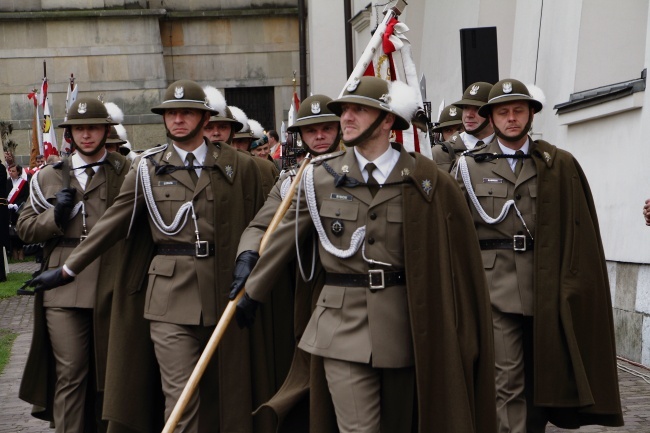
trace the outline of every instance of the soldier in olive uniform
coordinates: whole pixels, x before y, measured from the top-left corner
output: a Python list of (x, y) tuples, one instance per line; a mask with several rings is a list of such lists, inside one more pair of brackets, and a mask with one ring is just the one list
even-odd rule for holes
[(440, 115), (438, 122), (431, 130), (441, 139), (436, 139), (432, 151), (432, 158), (438, 165), (442, 169), (448, 172), (450, 170), (453, 160), (449, 153), (450, 144), (448, 143), (455, 135), (454, 142), (463, 129), (463, 124), (462, 117), (463, 109), (454, 105), (448, 105), (443, 110)]
[[(52, 415), (57, 432), (83, 432), (85, 423), (93, 431), (105, 431), (106, 427), (101, 421), (101, 394), (104, 388), (111, 300), (114, 280), (111, 275), (115, 259), (121, 252), (121, 242), (86, 266), (74, 281), (50, 291), (37, 294), (35, 306), (34, 336), (19, 396), (46, 411), (35, 410), (35, 416), (51, 420)], [(115, 199), (128, 170), (128, 163), (122, 155), (105, 151), (110, 129), (116, 124), (100, 101), (92, 98), (80, 98), (72, 106), (67, 120), (59, 126), (69, 130), (75, 154), (54, 166), (46, 166), (35, 174), (31, 182), (32, 195), (20, 216), (17, 228), (20, 235), (27, 243), (45, 243), (46, 267), (50, 269), (59, 267), (88, 234)], [(96, 419), (85, 419), (87, 401), (98, 400)], [(46, 386), (54, 384), (53, 400), (42, 401), (38, 395), (48, 395)], [(47, 377), (49, 359), (53, 359), (55, 377)]]
[[(204, 129), (204, 135), (214, 144), (221, 142), (231, 145), (235, 136), (244, 137), (241, 141), (247, 143), (250, 133), (240, 133), (245, 123), (248, 130), (248, 117), (239, 109), (235, 107), (245, 119), (240, 120), (236, 119), (228, 106), (225, 99), (219, 90), (211, 86), (206, 86), (204, 89), (210, 106), (219, 112), (219, 114), (211, 116), (210, 120)], [(260, 171), (264, 196), (266, 198), (278, 177), (279, 171), (274, 162), (259, 158), (254, 158), (254, 161), (257, 165)], [(248, 151), (235, 147), (246, 155), (251, 155)]]
[[(236, 319), (244, 325), (252, 324), (259, 303), (268, 300), (270, 287), (285, 262), (296, 254), (296, 244), (315, 232), (318, 237), (321, 263), (326, 272), (325, 283), (298, 347), (310, 354), (311, 432), (332, 431), (352, 432), (403, 431), (493, 431), (494, 423), (494, 390), (492, 346), (488, 300), (483, 273), (478, 266), (470, 266), (470, 271), (460, 269), (460, 244), (465, 260), (478, 264), (480, 251), (459, 189), (448, 176), (443, 177), (430, 159), (406, 153), (401, 145), (388, 142), (392, 129), (405, 130), (416, 107), (405, 102), (415, 100), (406, 84), (364, 76), (348, 86), (341, 98), (328, 103), (328, 108), (340, 117), (344, 144), (354, 150), (323, 155), (306, 167), (301, 188), (277, 230), (270, 236), (269, 247), (259, 259), (246, 284), (246, 293), (237, 306)], [(450, 270), (463, 275), (452, 285)], [(440, 248), (436, 255), (426, 254), (433, 245)], [(439, 314), (438, 308), (453, 310), (454, 314)], [(452, 242), (446, 236), (451, 232), (460, 237)], [(333, 404), (335, 415), (327, 412)], [(444, 257), (445, 266), (435, 257)]]
[[(203, 128), (216, 111), (209, 106), (203, 89), (194, 81), (180, 80), (170, 85), (164, 95), (164, 101), (151, 110), (163, 117), (166, 131), (173, 144), (152, 148), (135, 161), (116, 202), (96, 225), (92, 233), (70, 256), (63, 267), (43, 274), (31, 283), (38, 287), (58, 284), (85, 269), (93, 259), (131, 231), (144, 228), (131, 226), (142, 215), (155, 247), (148, 269), (144, 317), (149, 321), (150, 335), (159, 367), (165, 401), (165, 417), (169, 417), (187, 382), (227, 303), (238, 238), (263, 202), (258, 168), (251, 159), (228, 146), (214, 145), (203, 136)], [(210, 386), (200, 384), (199, 391), (191, 397), (178, 425), (179, 431), (231, 431), (252, 432), (253, 422), (250, 413), (257, 401), (274, 391), (255, 389), (266, 385), (263, 376), (257, 384), (252, 382), (251, 362), (260, 362), (265, 354), (256, 352), (248, 333), (229, 328), (224, 335), (220, 352), (214, 357), (206, 373)], [(204, 424), (203, 414), (210, 417), (210, 423)], [(130, 395), (122, 394), (121, 398), (129, 400)]]
[(462, 99), (452, 104), (453, 105), (463, 110), (462, 119), (464, 131), (458, 134), (454, 134), (448, 141), (442, 143), (439, 151), (434, 155), (434, 159), (441, 169), (448, 171), (461, 154), (467, 150), (471, 150), (478, 145), (492, 141), (494, 137), (494, 132), (489, 120), (481, 116), (478, 111), (487, 101), (492, 85), (485, 82), (477, 82), (467, 87), (464, 93)]
[(588, 424), (622, 425), (616, 368), (612, 312), (607, 273), (593, 201), (586, 178), (572, 155), (543, 141), (533, 141), (529, 136), (534, 115), (542, 109), (542, 103), (531, 97), (526, 86), (514, 79), (505, 79), (495, 84), (490, 92), (488, 101), (478, 112), (493, 124), (497, 139), (461, 156), (457, 162), (459, 180), (467, 196), (478, 235), (492, 303), (495, 350), (498, 425), (500, 432), (543, 432), (548, 421), (566, 429)]

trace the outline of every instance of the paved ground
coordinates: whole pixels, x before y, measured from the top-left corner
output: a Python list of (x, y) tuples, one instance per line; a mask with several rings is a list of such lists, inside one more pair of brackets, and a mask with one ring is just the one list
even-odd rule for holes
[[(51, 433), (48, 423), (41, 421), (30, 416), (30, 406), (17, 398), (19, 385), (30, 343), (32, 326), (32, 298), (24, 296), (0, 300), (0, 329), (9, 329), (18, 334), (14, 344), (11, 358), (9, 363), (0, 377), (0, 433)], [(625, 426), (617, 428), (608, 428), (597, 426), (589, 426), (576, 430), (563, 430), (550, 425), (547, 429), (547, 433), (573, 432), (588, 433), (611, 432), (650, 433), (650, 370), (619, 360), (619, 379), (622, 404), (624, 408)], [(10, 266), (10, 272), (34, 272), (38, 266), (34, 263), (20, 263)]]

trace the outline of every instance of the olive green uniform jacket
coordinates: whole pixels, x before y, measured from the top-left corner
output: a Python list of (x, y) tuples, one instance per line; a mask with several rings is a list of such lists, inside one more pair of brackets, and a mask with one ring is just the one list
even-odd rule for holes
[[(91, 279), (87, 275), (81, 274), (79, 279), (60, 289), (66, 290), (65, 295), (78, 292), (80, 299), (88, 296), (82, 292), (90, 288), (95, 288), (93, 313), (94, 335), (94, 366), (96, 386), (98, 390), (103, 390), (107, 356), (111, 310), (116, 264), (122, 253), (122, 243), (118, 243), (102, 255)], [(39, 293), (35, 295), (34, 310), (34, 331), (19, 393), (19, 398), (34, 404), (33, 416), (52, 421), (52, 408), (55, 376), (53, 359), (46, 325), (43, 304), (45, 294)], [(59, 267), (71, 251), (71, 247), (57, 246), (57, 241), (60, 236), (75, 237), (81, 235), (81, 212), (72, 219), (65, 233), (54, 223), (53, 207), (37, 215), (30, 203), (27, 203), (20, 217), (18, 228), (20, 235), (25, 241), (30, 243), (45, 242), (46, 268)], [(128, 169), (128, 163), (124, 157), (118, 153), (108, 153), (106, 159), (107, 163), (93, 178), (92, 185), (85, 191), (78, 189), (76, 198), (80, 199), (84, 195), (88, 195), (93, 200), (104, 202), (102, 206), (109, 207), (117, 196)], [(62, 179), (62, 165), (44, 167), (33, 180), (38, 182), (46, 199), (50, 203), (55, 204), (55, 194), (63, 188)], [(72, 186), (78, 185), (71, 172)], [(91, 219), (96, 222), (97, 214)], [(86, 418), (93, 421), (94, 416)]]
[[(402, 172), (405, 183), (400, 186), (403, 202), (401, 210), (408, 309), (415, 363), (416, 409), (419, 418), (413, 425), (413, 431), (494, 432), (496, 428), (493, 345), (490, 306), (477, 238), (463, 195), (453, 179), (438, 169), (432, 161), (417, 154), (401, 160), (407, 165)], [(274, 416), (284, 426), (292, 419), (291, 412), (299, 404), (310, 406), (310, 432), (336, 432), (337, 426), (320, 357), (297, 350), (289, 377), (277, 395), (258, 412), (263, 416)], [(382, 396), (382, 431), (402, 431), (403, 426), (390, 423), (402, 413), (414, 413), (410, 398), (402, 398), (403, 390), (385, 384)], [(262, 255), (258, 266), (264, 268), (265, 256), (271, 260), (294, 233), (296, 199), (277, 231), (271, 237), (266, 255)], [(296, 294), (296, 305), (314, 305), (318, 295), (316, 291)], [(332, 154), (318, 159), (336, 158), (325, 161), (334, 168), (340, 166), (345, 155)], [(321, 165), (314, 168), (314, 178), (331, 177)], [(273, 275), (264, 271), (258, 274), (258, 283), (269, 280)], [(349, 194), (344, 186), (340, 191), (341, 197)], [(303, 315), (297, 320), (308, 321), (309, 315)], [(303, 403), (309, 389), (309, 403)], [(352, 174), (359, 170), (349, 165)]]
[[(571, 154), (546, 142), (532, 140), (530, 150), (537, 174), (536, 220), (533, 273), (534, 359), (534, 405), (547, 408), (551, 423), (564, 428), (577, 428), (582, 425), (595, 424), (618, 426), (623, 424), (617, 376), (616, 355), (611, 299), (605, 259), (594, 202), (587, 180), (580, 166)], [(488, 152), (484, 148), (476, 154)], [(476, 163), (468, 158), (468, 165)]]

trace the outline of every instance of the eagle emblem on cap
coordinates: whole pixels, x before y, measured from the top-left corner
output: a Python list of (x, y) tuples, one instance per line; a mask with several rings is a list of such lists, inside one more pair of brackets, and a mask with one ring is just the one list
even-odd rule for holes
[(87, 111), (87, 103), (80, 103), (77, 110), (79, 114), (85, 114)]
[(477, 95), (478, 91), (479, 91), (480, 87), (479, 85), (473, 85), (469, 93), (473, 96)]
[(179, 87), (175, 87), (174, 96), (174, 97), (178, 99), (183, 98), (184, 94), (184, 88), (181, 86), (177, 86)]
[(314, 114), (319, 114), (321, 111), (320, 102), (318, 101), (316, 101), (311, 104), (311, 112)]
[(503, 92), (507, 94), (512, 92), (512, 83), (510, 82), (504, 82), (502, 87), (503, 91)]
[(360, 82), (359, 78), (355, 78), (347, 87), (347, 90), (350, 92), (354, 92), (357, 88), (360, 83)]
[(451, 107), (449, 111), (449, 115), (452, 117), (455, 117), (457, 115), (457, 111), (456, 107)]

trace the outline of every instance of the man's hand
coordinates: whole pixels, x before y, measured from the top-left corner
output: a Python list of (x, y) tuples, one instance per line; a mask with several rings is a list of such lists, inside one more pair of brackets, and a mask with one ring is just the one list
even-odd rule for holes
[(256, 311), (258, 307), (259, 303), (249, 297), (246, 292), (243, 297), (238, 301), (235, 313), (235, 318), (239, 327), (242, 329), (245, 327), (251, 328), (254, 322), (256, 315)]
[(33, 287), (35, 293), (55, 288), (66, 284), (74, 280), (74, 277), (70, 276), (64, 271), (62, 267), (51, 269), (43, 272), (39, 275), (28, 282), (29, 286)]
[(242, 289), (259, 258), (259, 252), (248, 250), (243, 252), (237, 257), (235, 267), (233, 273), (233, 281), (231, 285), (231, 290), (228, 299), (233, 300)]
[(54, 219), (57, 226), (64, 229), (67, 225), (70, 214), (74, 206), (74, 199), (76, 192), (75, 188), (69, 187), (71, 188), (65, 188), (55, 194), (56, 202), (54, 209)]

